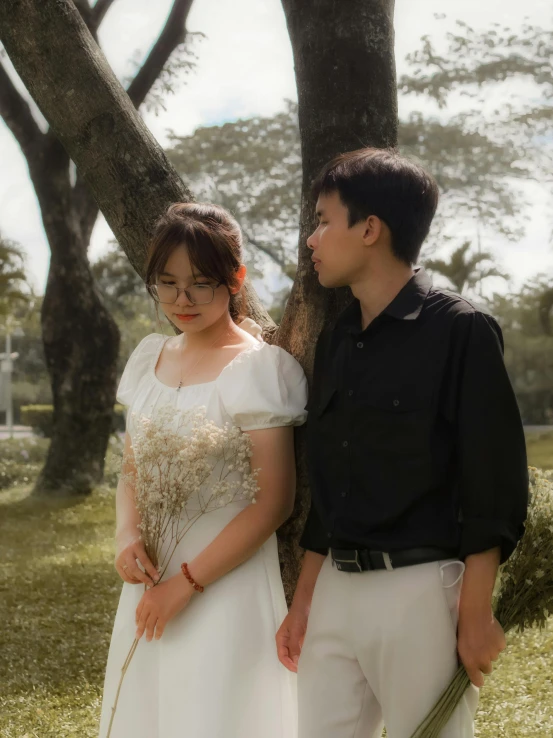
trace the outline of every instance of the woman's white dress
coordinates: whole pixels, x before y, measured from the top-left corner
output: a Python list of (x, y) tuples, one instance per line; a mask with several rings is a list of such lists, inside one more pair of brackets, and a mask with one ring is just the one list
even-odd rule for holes
[[(276, 534), (272, 535), (252, 557), (208, 587), (168, 624), (160, 641), (141, 639), (124, 679), (111, 733), (112, 738), (295, 738), (297, 731), (296, 676), (278, 662), (274, 637), (287, 611), (278, 558)], [(178, 391), (160, 382), (154, 371), (166, 337), (155, 333), (142, 340), (129, 359), (118, 387), (117, 400), (128, 407), (129, 419), (133, 413), (150, 417), (155, 409), (169, 403), (182, 410), (205, 406), (208, 418), (219, 425), (230, 422), (244, 430), (303, 424), (306, 418), (306, 379), (298, 362), (283, 349), (262, 342), (259, 327), (248, 318), (240, 325), (259, 340), (236, 357), (214, 381), (183, 387)], [(143, 585), (123, 584), (112, 635), (105, 678), (99, 738), (105, 738), (123, 664), (135, 635), (135, 610), (143, 594)], [(180, 572), (180, 562), (193, 560), (249, 502), (243, 499), (201, 516), (182, 540), (167, 571), (166, 578)], [(127, 425), (132, 438), (132, 422)]]

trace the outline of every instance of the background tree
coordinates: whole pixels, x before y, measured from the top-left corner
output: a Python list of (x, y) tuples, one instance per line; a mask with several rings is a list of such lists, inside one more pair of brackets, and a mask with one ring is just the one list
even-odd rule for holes
[[(412, 72), (402, 77), (400, 81), (402, 91), (425, 95), (433, 98), (441, 109), (445, 108), (452, 92), (459, 91), (480, 103), (485, 102), (485, 96), (489, 96), (491, 86), (517, 78), (523, 78), (533, 84), (526, 97), (519, 95), (516, 104), (512, 101), (500, 110), (495, 111), (504, 124), (519, 124), (523, 123), (530, 128), (532, 133), (539, 131), (548, 132), (553, 115), (553, 79), (551, 75), (551, 57), (553, 50), (553, 31), (526, 23), (514, 29), (496, 22), (485, 30), (474, 30), (466, 22), (456, 21), (454, 31), (446, 34), (446, 46), (440, 51), (429, 36), (423, 36), (421, 48), (409, 55), (408, 60), (412, 66)], [(531, 97), (531, 109), (527, 99)], [(527, 131), (519, 131), (523, 137)]]
[(471, 243), (466, 241), (463, 245), (454, 250), (448, 260), (440, 259), (426, 259), (424, 263), (426, 268), (435, 273), (445, 277), (450, 283), (455, 291), (460, 294), (467, 290), (475, 290), (485, 280), (490, 277), (496, 277), (507, 280), (508, 276), (493, 265), (494, 255), (489, 252), (483, 252), (470, 254)]
[(541, 326), (544, 333), (549, 336), (553, 334), (553, 331), (551, 325), (551, 314), (553, 311), (553, 287), (547, 284), (544, 288), (540, 298), (538, 307)]
[(470, 115), (460, 114), (445, 120), (419, 112), (413, 113), (400, 123), (400, 147), (403, 153), (418, 159), (432, 172), (440, 188), (440, 203), (423, 254), (431, 253), (450, 241), (459, 245), (467, 239), (476, 245), (479, 251), (498, 239), (515, 243), (524, 235), (525, 210), (529, 203), (519, 182), (527, 176), (527, 168), (521, 165), (519, 152), (514, 148), (510, 136), (494, 137), (487, 131), (486, 115), (481, 111)]
[(127, 308), (125, 301), (134, 298), (146, 298), (147, 294), (144, 282), (138, 273), (134, 270), (125, 254), (113, 240), (108, 250), (101, 255), (91, 266), (92, 273), (108, 310), (113, 314), (120, 310), (124, 316)]
[[(49, 273), (42, 309), (42, 334), (47, 367), (50, 377), (54, 407), (54, 432), (45, 465), (36, 485), (36, 491), (46, 493), (82, 494), (90, 492), (93, 485), (101, 479), (105, 454), (110, 431), (115, 388), (119, 338), (117, 327), (104, 305), (94, 282), (87, 256), (87, 250), (99, 209), (81, 168), (75, 174), (70, 155), (59, 140), (57, 127), (46, 117), (50, 126), (44, 132), (29, 104), (19, 92), (4, 64), (0, 63), (0, 114), (21, 147), (37, 197), (51, 254)], [(2, 4), (1, 39), (9, 53), (13, 42), (27, 43), (28, 65), (36, 69), (36, 77), (23, 80), (32, 95), (40, 76), (40, 67), (49, 57), (51, 66), (48, 87), (51, 104), (63, 105), (59, 94), (80, 98), (88, 93), (88, 75), (61, 74), (61, 64), (73, 64), (73, 59), (65, 53), (52, 60), (53, 50), (66, 42), (65, 33), (77, 33), (76, 24), (87, 30), (93, 49), (88, 52), (89, 61), (95, 57), (98, 30), (114, 0), (97, 0), (93, 6), (86, 0), (57, 4), (43, 2), (41, 10), (41, 40), (50, 42), (52, 47), (42, 46), (38, 38), (31, 36), (44, 55), (40, 62), (16, 20), (21, 12), (32, 12), (29, 2), (17, 3), (10, 0)], [(183, 65), (186, 19), (193, 0), (175, 0), (164, 28), (127, 88), (128, 97), (135, 108), (139, 107), (152, 91), (159, 98), (156, 80), (165, 86), (173, 64)], [(89, 102), (81, 107), (78, 126), (73, 127), (81, 137), (81, 145), (94, 148), (95, 139), (114, 131), (113, 120), (102, 116), (99, 106)], [(67, 13), (68, 22), (57, 39), (56, 12)], [(50, 79), (68, 80), (70, 76), (73, 85), (53, 87)], [(144, 180), (148, 182), (148, 171), (144, 170)], [(88, 166), (96, 165), (92, 158)]]
[[(485, 136), (492, 146), (474, 146), (480, 159), (479, 166), (466, 172), (467, 180), (489, 195), (483, 176), (500, 173), (511, 180), (511, 186), (524, 180), (550, 185), (552, 181), (553, 145), (550, 134), (553, 117), (553, 79), (551, 75), (551, 60), (553, 56), (553, 32), (527, 23), (513, 29), (496, 22), (485, 30), (477, 30), (458, 20), (452, 32), (445, 34), (446, 44), (441, 48), (428, 36), (423, 37), (421, 48), (409, 55), (410, 72), (400, 79), (399, 88), (403, 94), (421, 95), (434, 102), (442, 113), (453, 100), (464, 98), (463, 129), (472, 136)], [(517, 217), (517, 200), (524, 197), (521, 187), (511, 190), (512, 216)], [(517, 95), (512, 95), (513, 85), (523, 80), (524, 88), (517, 87)]]
[(103, 299), (121, 334), (121, 349), (117, 364), (117, 373), (121, 374), (127, 359), (143, 337), (152, 332), (163, 332), (167, 330), (167, 324), (162, 313), (158, 310), (147, 293), (143, 280), (130, 263), (128, 258), (116, 242), (112, 242), (109, 249), (92, 264), (92, 272)]
[(274, 263), (283, 274), (293, 280), (297, 263), (297, 232), (300, 212), (301, 168), (301, 156), (296, 104), (287, 100), (285, 109), (271, 117), (254, 117), (212, 126), (200, 127), (190, 136), (171, 135), (167, 155), (181, 176), (185, 175), (198, 198), (217, 202), (238, 215), (245, 238), (245, 246), (252, 263), (262, 269), (267, 265), (267, 259)]
[[(462, 22), (457, 22), (454, 31), (447, 34), (445, 48), (439, 50), (429, 37), (422, 38), (422, 47), (408, 57), (413, 71), (400, 79), (400, 89), (406, 92), (425, 96), (435, 101), (439, 109), (444, 109), (452, 96), (462, 94), (471, 106), (465, 114), (467, 126), (474, 130), (482, 130), (482, 110), (493, 110), (493, 115), (488, 117), (487, 134), (491, 140), (509, 142), (512, 154), (518, 161), (513, 163), (512, 177), (545, 184), (551, 193), (553, 162), (553, 141), (550, 134), (553, 121), (553, 78), (551, 74), (551, 61), (553, 57), (553, 31), (529, 24), (513, 29), (498, 23), (493, 24), (491, 28), (479, 31)], [(551, 334), (551, 313), (553, 309), (553, 290), (545, 285), (537, 308), (543, 332)], [(523, 79), (526, 94), (519, 93), (498, 105), (497, 92)], [(501, 160), (507, 163), (509, 157), (501, 156)]]
[(0, 235), (0, 320), (12, 312), (14, 308), (14, 303), (26, 304), (31, 297), (25, 270), (25, 256), (23, 250), (14, 242), (4, 239)]
[(539, 313), (539, 306), (544, 292), (551, 289), (551, 279), (549, 275), (539, 274), (527, 281), (520, 290), (508, 295), (495, 295), (490, 302), (490, 308), (499, 321), (503, 330), (505, 343), (505, 360), (517, 397), (523, 420), (527, 424), (542, 425), (553, 424), (553, 336), (544, 335)]
[[(198, 197), (219, 202), (239, 215), (247, 240), (248, 255), (260, 271), (281, 274), (285, 279), (274, 278), (274, 288), (277, 292), (291, 286), (295, 270), (299, 207), (302, 177), (297, 105), (288, 100), (286, 109), (273, 116), (242, 119), (220, 125), (200, 127), (190, 136), (172, 135), (167, 155), (180, 174), (186, 175)], [(524, 177), (527, 171), (518, 164), (519, 156), (509, 138), (494, 141), (485, 133), (471, 128), (462, 114), (445, 121), (416, 112), (399, 122), (398, 144), (401, 151), (420, 160), (432, 171), (440, 187), (441, 197), (440, 206), (423, 253), (428, 255), (451, 240), (458, 242), (460, 232), (464, 242), (468, 237), (481, 251), (486, 240), (501, 238), (515, 243), (524, 234), (524, 214), (527, 203), (515, 180)]]

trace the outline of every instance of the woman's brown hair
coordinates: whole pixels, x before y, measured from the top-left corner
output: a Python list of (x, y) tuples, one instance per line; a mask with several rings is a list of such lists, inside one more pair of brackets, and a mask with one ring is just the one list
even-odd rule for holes
[[(229, 290), (241, 287), (236, 273), (242, 263), (242, 233), (239, 225), (229, 212), (218, 205), (206, 203), (174, 203), (156, 223), (150, 242), (145, 277), (147, 287), (155, 282), (158, 276), (162, 273), (171, 254), (179, 246), (185, 246), (194, 272), (218, 283), (226, 285)], [(234, 322), (239, 322), (243, 316), (242, 309), (243, 298), (241, 291), (230, 295), (229, 312)]]

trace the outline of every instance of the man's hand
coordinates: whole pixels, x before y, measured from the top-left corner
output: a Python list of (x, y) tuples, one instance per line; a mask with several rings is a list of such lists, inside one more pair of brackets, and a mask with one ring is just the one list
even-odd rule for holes
[(506, 644), (504, 632), (500, 624), (493, 616), (492, 611), (489, 609), (482, 612), (469, 612), (460, 610), (459, 616), (458, 639), (458, 653), (471, 681), (476, 687), (481, 688), (484, 684), (484, 675), (492, 674), (492, 662), (496, 661), (499, 655), (505, 648)]
[(297, 666), (306, 632), (308, 617), (300, 612), (291, 609), (281, 625), (276, 635), (277, 654), (280, 662), (289, 670), (297, 673)]
[(492, 607), (492, 596), (500, 559), (500, 548), (495, 548), (467, 557), (459, 605), (458, 640), (458, 654), (472, 683), (479, 688), (484, 685), (484, 675), (492, 674), (492, 665), (506, 645), (503, 629), (493, 616)]

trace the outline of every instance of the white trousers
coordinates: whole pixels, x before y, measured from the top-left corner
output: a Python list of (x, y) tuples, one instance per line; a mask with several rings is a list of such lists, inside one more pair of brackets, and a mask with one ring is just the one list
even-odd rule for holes
[[(434, 705), (457, 669), (457, 633), (458, 603), (464, 567), (460, 561), (449, 560), (399, 568), (392, 571), (343, 572), (336, 568), (329, 553), (323, 564), (315, 586), (307, 630), (298, 664), (299, 738), (378, 738), (385, 724), (388, 738), (409, 738)], [(474, 717), (478, 700), (478, 689), (471, 685), (451, 719), (441, 733), (441, 738), (472, 738), (474, 734)]]

